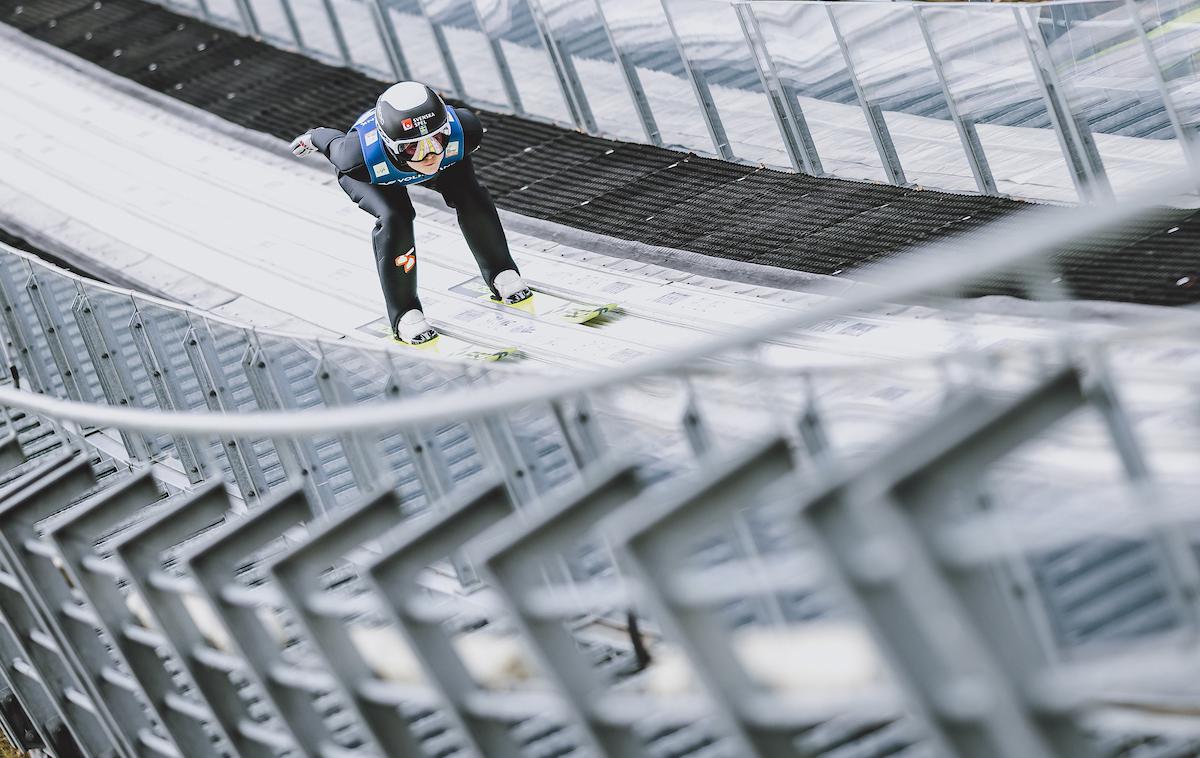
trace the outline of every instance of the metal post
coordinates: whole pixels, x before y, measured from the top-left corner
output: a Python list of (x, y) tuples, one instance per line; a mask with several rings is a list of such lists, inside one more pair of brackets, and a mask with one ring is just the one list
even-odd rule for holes
[(1112, 190), (1088, 126), (1076, 118), (1064, 93), (1048, 49), (1038, 27), (1036, 16), (1041, 11), (1037, 8), (1013, 8), (1014, 17), (1053, 124), (1066, 160), (1081, 199), (1094, 201), (1112, 199)]
[(827, 15), (847, 68), (847, 72), (865, 116), (867, 125), (881, 161), (886, 177), (891, 184), (902, 186), (908, 184), (899, 156), (880, 107), (869, 99), (859, 80), (849, 47), (841, 31), (832, 5), (824, 5)]
[(514, 113), (521, 116), (525, 113), (517, 86), (499, 37), (491, 34), (474, 0), (460, 0), (469, 4), (473, 12), (480, 31), (486, 39), (507, 97)]
[[(63, 558), (64, 570), (87, 600), (98, 627), (105, 633), (167, 733), (184, 756), (200, 756), (208, 754), (214, 746), (205, 725), (218, 729), (229, 743), (234, 755), (240, 758), (262, 758), (263, 754), (239, 750), (237, 741), (229, 739), (230, 721), (213, 717), (213, 713), (235, 706), (237, 697), (231, 684), (215, 710), (194, 687), (186, 696), (159, 654), (178, 640), (145, 628), (128, 607), (127, 594), (120, 586), (127, 578), (113, 560), (102, 560), (94, 547), (98, 536), (112, 533), (159, 497), (154, 480), (144, 471), (127, 480), (119, 489), (106, 492), (56, 525), (49, 536)], [(170, 519), (199, 499), (224, 497), (221, 482), (211, 481), (170, 508)], [(190, 649), (176, 647), (175, 657), (188, 672)], [(188, 614), (168, 614), (168, 629), (187, 623)], [(190, 704), (193, 709), (212, 711), (202, 720), (193, 717), (193, 712), (177, 707), (180, 702)], [(103, 564), (105, 571), (95, 570)]]
[[(239, 753), (262, 756), (267, 750), (255, 744), (261, 740), (248, 725), (260, 726), (247, 716), (248, 706), (233, 686), (228, 675), (241, 672), (244, 665), (241, 661), (224, 662), (232, 656), (213, 649), (219, 644), (199, 630), (193, 608), (204, 610), (203, 603), (196, 600), (195, 585), (186, 578), (166, 573), (163, 569), (168, 553), (200, 533), (202, 542), (218, 531), (232, 506), (221, 481), (215, 479), (170, 508), (151, 517), (114, 541), (114, 551), (130, 582), (144, 602), (151, 624), (162, 632), (157, 645), (165, 645), (192, 678), (195, 690), (201, 693), (208, 708), (186, 707), (177, 699), (168, 699), (167, 707), (194, 713), (194, 718), (216, 720)], [(269, 747), (288, 747), (289, 739), (275, 739)], [(146, 645), (145, 631), (136, 632)]]
[[(10, 688), (20, 707), (28, 716), (33, 733), (23, 733), (16, 747), (25, 749), (48, 748), (54, 755), (79, 756), (82, 752), (74, 736), (64, 721), (59, 708), (41, 680), (30, 666), (16, 635), (14, 622), (5, 615), (0, 630), (0, 668), (3, 672), (3, 679)], [(0, 597), (0, 614), (6, 614), (6, 602)], [(4, 585), (0, 585), (0, 596), (8, 592)], [(9, 575), (5, 571), (2, 576), (7, 579)]]
[[(471, 703), (481, 690), (456, 651), (440, 619), (432, 619), (416, 610), (416, 600), (424, 594), (417, 577), (432, 563), (456, 552), (466, 543), (514, 513), (514, 507), (503, 486), (494, 479), (456, 491), (431, 520), (394, 530), (385, 539), (383, 552), (364, 567), (363, 574), (383, 602), (381, 612), (389, 618), (410, 645), (429, 682), (445, 702), (447, 715), (478, 754), (490, 758), (519, 758), (525, 755), (506, 723), (481, 715)], [(372, 703), (364, 711), (364, 722), (385, 745), (398, 742), (392, 731), (406, 729), (399, 721), (395, 707), (370, 694), (370, 681), (361, 668), (332, 667), (358, 699)], [(349, 650), (345, 645), (338, 645), (341, 654)]]
[(946, 104), (959, 136), (970, 168), (980, 194), (997, 195), (996, 184), (973, 120), (963, 117), (960, 113), (953, 93), (946, 78), (941, 58), (924, 16), (924, 8), (913, 4), (912, 9), (930, 55), (933, 68), (942, 90)]
[(708, 85), (707, 78), (699, 66), (691, 61), (683, 41), (678, 33), (668, 5), (668, 0), (659, 0), (665, 16), (668, 28), (676, 44), (678, 54), (692, 87), (717, 155), (723, 159), (731, 161), (736, 159)]
[(45, 366), (33, 350), (34, 341), (32, 332), (25, 316), (21, 311), (16, 284), (13, 280), (10, 269), (6, 261), (0, 261), (0, 305), (11, 345), (10, 357), (16, 357), (21, 364), (22, 373), (25, 380), (35, 392), (46, 394), (51, 392), (52, 385), (46, 373)]
[[(86, 695), (83, 686), (62, 656), (62, 651), (48, 632), (45, 622), (46, 611), (29, 570), (28, 560), (35, 557), (26, 553), (25, 536), (33, 532), (34, 524), (17, 523), (14, 512), (30, 496), (54, 503), (61, 511), (96, 485), (87, 459), (71, 449), (66, 455), (51, 460), (31, 470), (10, 485), (10, 494), (0, 505), (0, 568), (13, 581), (0, 584), (0, 612), (18, 647), (32, 678), (37, 679), (46, 688), (61, 720), (87, 755), (104, 755), (123, 747), (123, 737), (103, 718), (94, 701)], [(47, 560), (39, 556), (35, 560)]]
[(1097, 747), (1059, 704), (1032, 700), (1031, 691), (1045, 664), (1031, 621), (1013, 606), (1011, 594), (992, 566), (965, 565), (945, 558), (939, 535), (962, 512), (956, 494), (976, 486), (988, 467), (1020, 445), (1049, 429), (1084, 403), (1077, 373), (1063, 370), (1014, 400), (1000, 402), (984, 397), (967, 398), (884, 451), (846, 471), (801, 503), (797, 515), (819, 538), (830, 561), (904, 681), (914, 709), (928, 719), (933, 738), (943, 751), (974, 758), (1041, 758), (1094, 755)]
[(368, 0), (373, 19), (382, 44), (386, 52), (394, 75), (397, 80), (408, 80), (412, 79), (411, 73), (387, 11), (383, 4), (383, 0)]
[(624, 51), (615, 38), (602, 6), (602, 0), (593, 0), (600, 21), (616, 61), (622, 73), (634, 107), (637, 113), (648, 142), (656, 146), (663, 146), (661, 133), (658, 127), (635, 64)]
[[(310, 439), (306, 437), (280, 437), (272, 437), (272, 442), (290, 481), (303, 486), (311, 501), (323, 512), (334, 506), (335, 498), (318, 455)], [(248, 344), (242, 365), (257, 406), (261, 410), (280, 410), (297, 408), (294, 395), (276, 367), (274, 358), (252, 337)]]
[(255, 14), (248, 0), (234, 0), (241, 17), (246, 35), (260, 40), (262, 36), (261, 29)]
[[(213, 22), (214, 17), (208, 6), (207, 0), (195, 0), (201, 14), (202, 19), (207, 22)], [(170, 5), (173, 4), (168, 1), (166, 4)]]
[[(476, 447), (485, 461), (501, 476), (508, 486), (513, 502), (522, 507), (529, 507), (540, 500), (531, 465), (525, 460), (519, 445), (507, 420), (500, 416), (492, 415), (472, 420), (469, 424)], [(468, 369), (476, 381), (487, 382), (488, 376), (479, 369)]]
[(574, 411), (569, 410), (564, 400), (551, 401), (551, 408), (567, 445), (576, 469), (581, 470), (601, 457), (603, 445), (594, 426), (594, 418), (586, 397), (581, 395), (576, 401)]
[(3, 736), (13, 748), (24, 753), (31, 753), (35, 750), (47, 748), (41, 739), (33, 719), (21, 701), (15, 685), (8, 677), (7, 673), (0, 666), (0, 678), (3, 688), (0, 692), (0, 723), (3, 727)]
[[(203, 323), (198, 327), (192, 323), (183, 338), (183, 346), (209, 410), (215, 413), (229, 413), (238, 411), (229, 395), (227, 378), (211, 334)], [(267, 487), (264, 475), (250, 440), (240, 440), (228, 435), (219, 435), (223, 450), (243, 500), (248, 505), (261, 501)]]
[(353, 62), (347, 42), (336, 11), (331, 0), (321, 0), (323, 6), (326, 12), (330, 27), (343, 62), (346, 66), (351, 66)]
[(93, 398), (75, 351), (63, 340), (63, 330), (64, 322), (60, 311), (52, 295), (47, 297), (44, 284), (39, 281), (37, 275), (31, 271), (25, 283), (25, 288), (32, 304), (35, 316), (40, 325), (50, 353), (61, 377), (64, 388), (68, 398), (82, 402), (92, 402)]
[(414, 0), (417, 4), (430, 26), (433, 37), (449, 79), (453, 94), (461, 98), (465, 98), (467, 93), (457, 66), (444, 32), (439, 24), (429, 12), (426, 6), (427, 0)]
[(719, 611), (719, 602), (689, 599), (671, 588), (684, 586), (679, 580), (697, 539), (705, 533), (722, 530), (713, 526), (739, 520), (744, 510), (763, 498), (763, 493), (795, 472), (791, 451), (783, 438), (773, 438), (729, 455), (707, 458), (702, 469), (667, 492), (651, 491), (624, 509), (631, 515), (619, 528), (627, 529), (612, 536), (621, 563), (638, 582), (639, 590), (657, 621), (670, 634), (697, 673), (713, 703), (718, 721), (735, 740), (734, 752), (739, 755), (767, 757), (793, 754), (794, 729), (756, 719), (755, 706), (763, 696), (736, 658), (726, 619)]
[(576, 127), (588, 133), (595, 134), (598, 130), (594, 116), (569, 50), (565, 50), (552, 29), (540, 0), (525, 0), (536, 25), (544, 46), (549, 56), (565, 102), (568, 107)]
[(1126, 0), (1125, 4), (1138, 37), (1144, 49), (1155, 83), (1159, 90), (1168, 117), (1183, 152), (1191, 174), (1195, 177), (1200, 177), (1200, 161), (1199, 148), (1192, 138), (1192, 132), (1185, 128), (1163, 73), (1156, 53), (1142, 22), (1138, 7), (1134, 0)]
[(497, 591), (503, 595), (513, 616), (513, 622), (532, 646), (545, 673), (565, 695), (570, 714), (583, 729), (588, 743), (597, 754), (611, 757), (640, 755), (640, 739), (634, 730), (614, 724), (602, 717), (596, 703), (597, 694), (605, 690), (604, 676), (580, 654), (575, 640), (559, 618), (546, 618), (532, 611), (528, 598), (530, 592), (546, 587), (547, 569), (568, 545), (578, 539), (602, 518), (633, 499), (642, 490), (633, 469), (629, 464), (610, 462), (596, 465), (584, 473), (583, 481), (530, 516), (529, 522), (514, 529), (505, 524), (501, 534), (489, 533), (480, 539), (480, 560)]
[[(106, 717), (111, 731), (123, 738), (123, 746), (136, 754), (141, 734), (154, 730), (156, 725), (150, 709), (154, 702), (139, 682), (117, 667), (118, 660), (128, 668), (120, 638), (112, 634), (121, 630), (104, 624), (100, 616), (126, 610), (122, 596), (110, 578), (104, 577), (113, 593), (107, 598), (116, 602), (116, 608), (80, 605), (76, 599), (81, 577), (74, 573), (81, 565), (80, 550), (94, 556), (93, 543), (104, 535), (106, 531), (92, 531), (67, 547), (69, 552), (57, 551), (63, 559), (61, 567), (42, 557), (26, 562), (27, 572), (34, 581), (46, 616), (47, 627), (86, 695), (96, 704), (98, 713)], [(111, 507), (121, 510), (128, 519), (161, 497), (156, 482), (143, 470), (93, 497), (69, 517), (72, 521), (84, 513)], [(5, 519), (8, 538), (35, 541), (33, 525), (48, 518), (59, 510), (62, 504), (51, 498), (39, 498), (33, 502), (25, 501), (18, 512)], [(206, 744), (210, 742), (197, 723), (193, 725)], [(166, 676), (160, 660), (154, 655), (154, 665)], [(185, 751), (184, 755), (203, 755), (194, 751)], [(179, 750), (184, 745), (176, 743), (171, 746)], [(58, 548), (60, 541), (54, 540), (50, 544)], [(77, 465), (88, 466), (82, 458)], [(120, 522), (109, 525), (116, 529)], [(55, 527), (61, 529), (61, 520)]]
[[(377, 463), (380, 457), (379, 449), (375, 440), (367, 438), (369, 433), (340, 432), (336, 435), (339, 440), (359, 491), (363, 493), (373, 491), (381, 485), (383, 478)], [(323, 402), (326, 407), (353, 405), (354, 401), (347, 388), (337, 375), (337, 368), (322, 351), (320, 360), (315, 368), (313, 378)]]
[(790, 162), (795, 170), (817, 176), (824, 174), (816, 146), (799, 103), (790, 91), (783, 84), (764, 40), (757, 16), (752, 5), (746, 1), (734, 2), (733, 6), (748, 47), (754, 59), (761, 83), (769, 101)]
[[(21, 598), (8, 596), (19, 592), (19, 584), (6, 568), (0, 568), (0, 617), (5, 622), (0, 625), (0, 679), (7, 685), (16, 701), (14, 705), (28, 717), (27, 722), (19, 726), (20, 734), (15, 746), (22, 749), (47, 748), (57, 755), (74, 756), (80, 754), (80, 748), (63, 720), (60, 707), (28, 664), (19, 638), (20, 628), (7, 609), (12, 602), (22, 602)], [(26, 461), (14, 430), (0, 442), (0, 470), (10, 476)], [(44, 472), (70, 459), (62, 456), (42, 464)], [(18, 725), (5, 714), (5, 719), (14, 730), (18, 731)], [(18, 484), (11, 481), (10, 488)], [(33, 478), (26, 477), (26, 483)]]
[[(96, 372), (106, 401), (114, 407), (138, 407), (133, 390), (134, 384), (126, 361), (108, 320), (97, 317), (92, 304), (83, 287), (79, 286), (77, 295), (72, 305), (72, 310), (83, 341)], [(139, 461), (148, 461), (153, 457), (154, 445), (151, 437), (138, 432), (119, 429), (126, 450), (132, 459)]]
[(350, 509), (345, 509), (311, 530), (308, 539), (294, 546), (270, 564), (269, 570), (283, 598), (331, 672), (340, 694), (358, 719), (368, 726), (367, 734), (368, 744), (382, 755), (418, 756), (423, 753), (419, 740), (395, 714), (394, 706), (386, 721), (391, 726), (384, 734), (370, 726), (385, 714), (371, 713), (377, 706), (361, 697), (359, 688), (346, 685), (347, 679), (359, 683), (373, 676), (358, 651), (347, 627), (347, 616), (352, 615), (349, 609), (317, 609), (318, 602), (325, 594), (321, 581), (321, 576), (354, 549), (387, 533), (399, 524), (403, 518), (400, 498), (396, 492), (390, 490), (375, 494)]
[(305, 45), (300, 27), (290, 0), (278, 0), (286, 22), (292, 34), (296, 46), (299, 50), (304, 51), (308, 49)]
[[(1088, 374), (1084, 377), (1084, 391), (1089, 403), (1101, 416), (1130, 484), (1143, 495), (1139, 500), (1150, 510), (1157, 501), (1155, 480), (1132, 422), (1124, 409), (1106, 360), (1101, 352), (1095, 351), (1088, 357)], [(1187, 538), (1177, 529), (1153, 525), (1150, 531), (1151, 540), (1163, 553), (1163, 571), (1172, 599), (1192, 626), (1193, 635), (1200, 636), (1200, 568)]]
[[(155, 395), (159, 408), (165, 410), (185, 410), (180, 388), (165, 359), (166, 354), (161, 337), (153, 324), (144, 322), (135, 304), (135, 310), (130, 320), (129, 325), (134, 341)], [(197, 446), (192, 439), (175, 433), (172, 437), (177, 455), (190, 481), (195, 484), (209, 477), (209, 454)]]
[(283, 533), (301, 523), (311, 521), (315, 514), (301, 490), (294, 490), (254, 511), (238, 522), (225, 525), (207, 542), (184, 556), (184, 562), (196, 580), (198, 592), (206, 599), (228, 635), (231, 652), (245, 663), (243, 671), (259, 688), (261, 698), (289, 729), (296, 753), (312, 758), (320, 754), (323, 745), (335, 744), (328, 726), (316, 709), (312, 690), (327, 687), (322, 678), (324, 672), (308, 669), (295, 677), (296, 669), (284, 660), (281, 643), (263, 623), (256, 606), (234, 597), (228, 590), (236, 588), (236, 566), (280, 538)]
[[(192, 696), (202, 700), (207, 708), (191, 708), (220, 728), (235, 755), (245, 758), (269, 758), (293, 748), (294, 736), (279, 729), (278, 724), (259, 721), (263, 709), (261, 698), (248, 699), (243, 691), (248, 663), (236, 657), (236, 651), (216, 650), (211, 628), (207, 634), (199, 628), (190, 604), (204, 606), (203, 587), (163, 574), (163, 552), (187, 540), (195, 532), (218, 523), (231, 507), (222, 482), (213, 480), (119, 538), (116, 553), (132, 585), (137, 589), (157, 630), (150, 630), (139, 625), (126, 625), (122, 632), (129, 640), (150, 650), (167, 649), (192, 684)], [(252, 516), (217, 528), (218, 534), (185, 552), (181, 563), (213, 543), (221, 534), (249, 527), (289, 506), (307, 513), (307, 503), (299, 489), (292, 489), (256, 510)], [(163, 707), (182, 710), (179, 698), (168, 698)], [(148, 659), (141, 675), (159, 676)], [(232, 575), (237, 557), (232, 557), (221, 570)], [(271, 536), (275, 538), (295, 522), (283, 522)], [(190, 597), (179, 592), (181, 584)], [(193, 571), (199, 584), (203, 579)]]
[[(428, 501), (432, 502), (442, 497), (452, 486), (449, 470), (441, 450), (434, 436), (423, 431), (406, 428), (399, 433), (407, 446), (413, 465)], [(390, 370), (385, 385), (384, 393), (389, 398), (399, 398), (403, 396), (403, 381), (390, 353), (387, 358)]]

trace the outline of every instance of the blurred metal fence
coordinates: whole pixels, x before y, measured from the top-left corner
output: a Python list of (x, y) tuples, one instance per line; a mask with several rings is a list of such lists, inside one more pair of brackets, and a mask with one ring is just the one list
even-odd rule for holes
[[(77, 278), (8, 249), (0, 253), (0, 328), (8, 371), (0, 443), (0, 720), (15, 745), (66, 756), (749, 756), (1033, 758), (1037, 756), (1183, 756), (1200, 752), (1195, 644), (1200, 628), (1194, 462), (1200, 451), (1194, 368), (1200, 358), (1191, 317), (999, 349), (870, 366), (793, 366), (772, 357), (778, 323), (599, 375), (537, 377), (514, 368), (438, 361), (353, 341), (273, 334)], [(837, 312), (946, 287), (1144, 213), (1148, 206), (1043, 211), (1007, 221), (967, 257), (890, 275), (896, 284), (790, 317), (790, 327), (823, 328)]]
[(1195, 0), (1075, 0), (1029, 4), (828, 2), (777, 0), (161, 0), (164, 5), (246, 34), (387, 80), (416, 78), (473, 103), (601, 134), (816, 174), (1064, 201), (1118, 197), (1182, 164), (1197, 167), (1200, 73), (1193, 51), (1200, 45), (1200, 4)]

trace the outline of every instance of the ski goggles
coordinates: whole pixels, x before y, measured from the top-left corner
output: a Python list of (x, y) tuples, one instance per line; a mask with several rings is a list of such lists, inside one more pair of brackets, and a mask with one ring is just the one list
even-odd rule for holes
[(451, 127), (449, 122), (439, 130), (423, 137), (408, 141), (391, 141), (380, 129), (380, 135), (390, 153), (400, 161), (409, 162), (419, 162), (430, 155), (439, 155), (444, 152), (450, 139)]

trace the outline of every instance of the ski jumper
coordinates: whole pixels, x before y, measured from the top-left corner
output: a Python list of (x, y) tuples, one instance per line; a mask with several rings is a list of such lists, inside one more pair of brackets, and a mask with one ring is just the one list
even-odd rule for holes
[(337, 169), (339, 185), (358, 206), (377, 218), (372, 237), (377, 269), (393, 334), (399, 317), (411, 309), (422, 309), (417, 293), (416, 258), (413, 224), (416, 215), (406, 187), (421, 183), (439, 192), (449, 207), (455, 208), (461, 231), (489, 288), (498, 272), (516, 270), (494, 202), (476, 176), (469, 156), (481, 143), (483, 128), (477, 117), (468, 110), (447, 106), (452, 131), (437, 173), (428, 175), (409, 170), (408, 165), (398, 166), (391, 161), (376, 128), (374, 108), (361, 115), (347, 134), (332, 128), (311, 129), (313, 143)]

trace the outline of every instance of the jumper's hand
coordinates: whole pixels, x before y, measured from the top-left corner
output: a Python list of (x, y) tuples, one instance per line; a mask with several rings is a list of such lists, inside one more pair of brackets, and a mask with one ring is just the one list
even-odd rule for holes
[(302, 157), (318, 151), (313, 142), (311, 134), (306, 132), (293, 140), (290, 146), (293, 155), (297, 157)]

